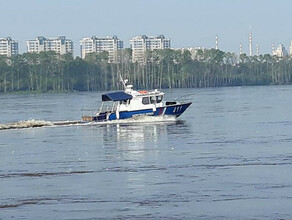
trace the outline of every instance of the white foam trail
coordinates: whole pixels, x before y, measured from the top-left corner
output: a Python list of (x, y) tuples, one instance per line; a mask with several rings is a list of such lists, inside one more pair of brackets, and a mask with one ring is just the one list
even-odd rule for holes
[(51, 126), (55, 125), (53, 123), (49, 121), (39, 120), (32, 119), (30, 120), (23, 121), (8, 123), (4, 124), (0, 124), (0, 130), (13, 129), (29, 128), (36, 127)]
[(69, 125), (67, 126), (73, 125), (77, 125), (86, 123), (88, 122), (79, 121), (75, 121), (77, 120), (71, 121), (73, 120), (69, 121), (68, 120), (66, 121), (56, 121), (51, 123), (56, 126)]
[(172, 117), (162, 116), (157, 116), (153, 117), (153, 116), (142, 115), (138, 115), (136, 116), (131, 118), (100, 122), (95, 122), (73, 121), (57, 121), (53, 122), (49, 121), (39, 120), (32, 119), (24, 121), (15, 122), (3, 124), (0, 124), (0, 130), (16, 129), (31, 128), (49, 126), (69, 126), (90, 125), (95, 125), (116, 124), (124, 124), (145, 123), (159, 123), (172, 122), (176, 121), (176, 118)]

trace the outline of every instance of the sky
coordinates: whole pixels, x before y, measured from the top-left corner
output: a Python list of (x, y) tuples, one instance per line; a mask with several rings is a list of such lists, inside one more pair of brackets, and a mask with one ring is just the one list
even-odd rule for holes
[(64, 35), (74, 41), (74, 54), (80, 57), (80, 49), (79, 42), (83, 37), (96, 36), (102, 37), (115, 35), (124, 42), (124, 47), (129, 47), (129, 40), (138, 35), (158, 35), (162, 34), (171, 39), (171, 47), (176, 48), (199, 47), (214, 48), (216, 34), (219, 39), (219, 49), (230, 52), (239, 53), (239, 45), (242, 44), (243, 52), (248, 53), (249, 42), (248, 38), (251, 31), (253, 35), (253, 50), (255, 54), (257, 43), (261, 54), (271, 53), (272, 43), (277, 46), (282, 42), (288, 51), (292, 37), (291, 19), (292, 0), (286, 0), (169, 0), (110, 0), (106, 1), (92, 0), (0, 0), (0, 37), (11, 37), (19, 42), (20, 52), (26, 52), (26, 41), (34, 39), (38, 36), (52, 37)]

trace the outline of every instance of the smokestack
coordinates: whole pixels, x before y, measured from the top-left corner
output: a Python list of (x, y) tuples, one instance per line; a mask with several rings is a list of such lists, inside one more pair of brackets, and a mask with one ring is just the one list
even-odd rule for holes
[(259, 56), (259, 46), (260, 45), (256, 44), (256, 55)]
[(215, 44), (216, 44), (215, 49), (218, 50), (218, 35), (216, 35), (216, 39)]
[(240, 49), (239, 47), (240, 51), (239, 50), (241, 56), (242, 52), (242, 44), (240, 42)]
[(252, 43), (252, 33), (249, 33), (249, 55), (252, 56), (253, 56)]
[(275, 48), (275, 44), (273, 42), (272, 44), (272, 55), (274, 52)]

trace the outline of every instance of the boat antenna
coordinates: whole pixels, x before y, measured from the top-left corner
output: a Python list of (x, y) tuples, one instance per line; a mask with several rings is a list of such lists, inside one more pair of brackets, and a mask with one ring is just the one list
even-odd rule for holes
[(120, 79), (124, 87), (124, 89), (127, 89), (126, 84), (128, 80), (126, 79), (127, 80), (123, 80), (122, 76), (120, 74)]

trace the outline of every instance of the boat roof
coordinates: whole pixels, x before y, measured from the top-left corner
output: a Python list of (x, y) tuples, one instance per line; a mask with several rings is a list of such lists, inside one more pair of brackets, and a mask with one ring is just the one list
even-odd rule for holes
[(102, 101), (121, 101), (128, 100), (133, 98), (133, 96), (122, 91), (117, 91), (119, 92), (115, 92), (104, 94), (102, 94)]

